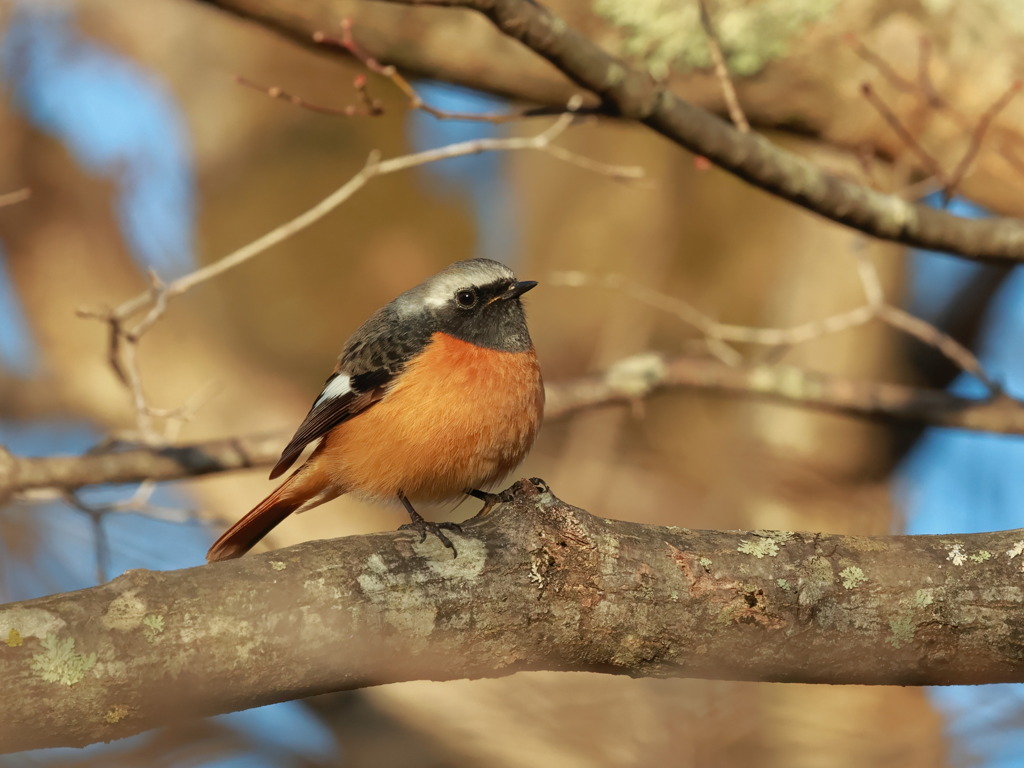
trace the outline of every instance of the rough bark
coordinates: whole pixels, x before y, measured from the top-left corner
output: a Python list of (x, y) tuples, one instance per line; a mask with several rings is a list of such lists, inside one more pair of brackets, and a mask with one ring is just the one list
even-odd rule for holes
[(6, 752), (46, 746), (73, 746), (117, 738), (182, 718), (215, 714), (323, 692), (412, 680), (493, 677), (528, 669), (597, 671), (618, 674), (840, 684), (964, 684), (1024, 681), (1024, 618), (1021, 568), (1024, 532), (943, 536), (857, 537), (771, 531), (723, 532), (655, 527), (598, 518), (556, 499), (541, 482), (514, 485), (510, 501), (453, 536), (460, 555), (454, 559), (432, 536), (422, 543), (409, 531), (314, 542), (229, 562), (172, 572), (132, 571), (95, 588), (0, 607), (0, 683), (5, 691), (0, 741)]

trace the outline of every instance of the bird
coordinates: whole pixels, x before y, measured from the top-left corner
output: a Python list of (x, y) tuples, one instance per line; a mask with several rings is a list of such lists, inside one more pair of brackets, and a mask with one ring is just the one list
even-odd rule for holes
[(508, 266), (490, 259), (476, 258), (453, 263), (383, 306), (352, 334), (320, 393), (270, 473), (273, 480), (291, 468), (309, 444), (319, 441), (312, 453), (284, 482), (219, 537), (206, 554), (208, 563), (241, 557), (291, 513), (303, 512), (346, 493), (377, 502), (400, 501), (423, 542), (429, 531), (457, 556), (457, 550), (441, 528), (459, 529), (457, 525), (426, 521), (410, 501), (446, 501), (470, 495), (485, 500), (483, 515), (499, 497), (484, 490), (519, 465), (531, 448), (540, 425), (544, 406), (543, 380), (520, 297), (537, 285), (536, 281), (519, 281)]

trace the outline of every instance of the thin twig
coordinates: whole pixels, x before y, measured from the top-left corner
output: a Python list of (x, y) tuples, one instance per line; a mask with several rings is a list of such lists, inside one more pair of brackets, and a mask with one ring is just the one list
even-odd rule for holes
[(992, 393), (1000, 391), (1000, 386), (987, 374), (979, 360), (965, 347), (950, 336), (929, 323), (897, 307), (887, 304), (879, 308), (878, 318), (888, 325), (904, 332), (938, 351), (963, 371), (975, 375)]
[[(417, 153), (381, 160), (377, 152), (371, 153), (363, 169), (333, 193), (303, 213), (260, 238), (208, 265), (169, 283), (164, 292), (168, 299), (181, 295), (192, 288), (237, 266), (308, 227), (342, 204), (374, 178), (414, 168), (442, 160), (490, 152), (535, 151), (544, 152), (562, 161), (578, 165), (614, 178), (640, 179), (645, 176), (644, 168), (636, 166), (616, 166), (600, 163), (578, 155), (560, 147), (552, 152), (553, 141), (564, 133), (573, 122), (574, 116), (569, 112), (560, 117), (546, 130), (532, 137), (485, 138), (467, 141)], [(125, 317), (135, 312), (145, 304), (148, 294), (143, 294), (117, 308), (117, 315)]]
[(750, 363), (729, 344), (734, 343), (752, 344), (779, 349), (785, 349), (864, 325), (876, 319), (921, 341), (949, 359), (962, 370), (975, 376), (994, 394), (1001, 392), (998, 384), (989, 376), (973, 353), (950, 336), (932, 325), (887, 302), (875, 266), (860, 249), (854, 249), (858, 275), (865, 294), (866, 303), (851, 310), (788, 327), (780, 328), (748, 326), (719, 322), (687, 302), (630, 280), (619, 274), (597, 276), (581, 271), (557, 272), (550, 277), (551, 284), (568, 287), (599, 286), (621, 291), (649, 306), (674, 315), (703, 335), (711, 352), (722, 362), (736, 367)]
[(22, 202), (29, 199), (31, 197), (32, 193), (30, 188), (22, 188), (22, 189), (2, 194), (0, 194), (0, 207), (4, 207)]
[(597, 285), (621, 291), (648, 306), (672, 314), (710, 339), (724, 343), (741, 343), (768, 346), (794, 346), (865, 324), (874, 318), (875, 310), (867, 305), (845, 312), (783, 328), (772, 328), (723, 323), (714, 319), (680, 298), (666, 294), (630, 280), (619, 274), (614, 274), (598, 277), (579, 272), (558, 272), (551, 276), (552, 284), (563, 286)]
[(869, 307), (876, 309), (885, 303), (885, 296), (877, 268), (866, 252), (866, 240), (862, 239), (856, 242), (853, 248), (853, 253), (856, 263), (858, 277), (865, 295), (865, 299)]
[(936, 88), (931, 78), (931, 41), (929, 37), (922, 35), (919, 42), (918, 84), (928, 106), (939, 111), (949, 110), (952, 115), (962, 121), (960, 126), (966, 130), (969, 126), (967, 119), (959, 110), (953, 109)]
[(262, 85), (241, 75), (235, 75), (235, 81), (239, 84), (262, 93), (271, 98), (284, 101), (302, 109), (332, 116), (354, 117), (362, 113), (358, 109), (350, 105), (340, 108), (329, 107), (315, 103), (294, 95), (277, 86), (268, 86)]
[(943, 191), (943, 201), (946, 206), (955, 195), (957, 189), (980, 150), (985, 136), (991, 124), (998, 114), (1008, 105), (1021, 89), (1022, 85), (1021, 80), (1016, 80), (1008, 88), (983, 114), (972, 132), (968, 148), (949, 179)]
[(902, 123), (898, 117), (875, 91), (871, 85), (865, 82), (861, 86), (861, 92), (865, 97), (879, 113), (908, 149), (916, 155), (932, 176), (936, 178), (943, 187), (947, 186), (946, 176), (940, 164), (928, 151), (924, 149), (909, 130)]
[[(972, 120), (942, 96), (931, 78), (930, 69), (932, 46), (928, 36), (921, 36), (916, 82), (900, 76), (886, 60), (867, 47), (854, 35), (850, 34), (845, 37), (857, 55), (872, 66), (890, 85), (901, 92), (918, 95), (925, 106), (946, 117), (971, 137), (971, 143), (961, 163), (963, 170), (958, 166), (946, 188), (958, 186), (974, 157), (981, 150), (981, 139), (988, 129), (988, 125), (972, 125)], [(1024, 175), (1024, 161), (1017, 157), (1012, 146), (1003, 139), (998, 141), (995, 150), (1019, 174)], [(981, 120), (987, 123), (994, 119), (994, 114), (986, 122), (984, 114)], [(1009, 99), (1013, 96), (1005, 93), (1002, 98)], [(997, 109), (996, 114), (1004, 108), (1004, 104)], [(1009, 87), (1014, 90), (1015, 85)]]
[(740, 105), (735, 88), (729, 73), (726, 60), (723, 54), (717, 35), (713, 26), (708, 6), (708, 0), (697, 0), (700, 19), (714, 67), (714, 71), (721, 85), (727, 109), (733, 123), (738, 130), (745, 133), (750, 131), (750, 125)]
[[(549, 107), (534, 107), (510, 112), (490, 113), (461, 112), (440, 109), (426, 102), (408, 80), (393, 65), (384, 65), (364, 51), (356, 42), (353, 35), (354, 24), (349, 17), (340, 22), (341, 37), (334, 37), (321, 30), (314, 32), (311, 37), (315, 43), (342, 49), (358, 61), (369, 71), (387, 79), (407, 98), (409, 109), (425, 112), (440, 120), (501, 124), (540, 116), (555, 116), (564, 113), (565, 109), (553, 109)], [(361, 74), (354, 79), (353, 84), (362, 102), (362, 107), (347, 105), (343, 107), (333, 107), (317, 103), (291, 93), (276, 85), (263, 85), (241, 75), (235, 75), (236, 82), (274, 99), (280, 100), (302, 109), (334, 117), (371, 117), (384, 115), (384, 102), (369, 95), (369, 84), (365, 75)], [(603, 109), (591, 107), (585, 109), (581, 107), (576, 110), (576, 115), (605, 114)]]
[(434, 107), (425, 101), (406, 78), (393, 65), (384, 65), (364, 51), (356, 42), (353, 35), (354, 24), (350, 18), (341, 20), (341, 38), (333, 37), (322, 31), (313, 32), (312, 37), (315, 43), (342, 48), (369, 70), (391, 81), (408, 99), (410, 109), (423, 111), (441, 120), (484, 122), (497, 124), (535, 116), (532, 112), (473, 113), (449, 111)]
[[(113, 369), (129, 391), (134, 405), (139, 436), (145, 443), (158, 444), (167, 437), (157, 431), (153, 418), (179, 417), (178, 410), (157, 410), (148, 403), (138, 362), (137, 343), (163, 315), (170, 300), (242, 264), (317, 222), (344, 202), (375, 178), (446, 159), (488, 152), (533, 151), (545, 152), (557, 159), (619, 180), (644, 178), (644, 171), (641, 167), (609, 165), (579, 155), (554, 143), (575, 121), (574, 111), (581, 103), (580, 97), (574, 97), (565, 111), (545, 130), (531, 137), (481, 138), (426, 151), (382, 160), (377, 152), (371, 153), (364, 167), (337, 190), (298, 216), (246, 245), (207, 265), (166, 284), (153, 274), (149, 289), (112, 310), (102, 312), (80, 311), (82, 316), (99, 318), (109, 325), (108, 358)], [(131, 320), (143, 312), (141, 319)]]
[(89, 518), (92, 528), (95, 547), (95, 573), (97, 585), (107, 581), (109, 571), (110, 551), (109, 539), (104, 526), (103, 518), (109, 510), (105, 505), (99, 506), (90, 505), (83, 501), (75, 490), (65, 490), (61, 495), (67, 505), (84, 514)]
[(917, 89), (916, 84), (898, 74), (886, 60), (867, 47), (856, 35), (850, 33), (845, 35), (845, 39), (852, 47), (856, 55), (869, 64), (893, 87), (905, 93), (914, 93)]

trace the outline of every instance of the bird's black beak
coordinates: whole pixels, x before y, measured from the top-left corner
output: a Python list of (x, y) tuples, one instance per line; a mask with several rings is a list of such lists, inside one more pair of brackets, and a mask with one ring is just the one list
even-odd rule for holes
[(520, 281), (514, 283), (502, 294), (498, 298), (502, 300), (507, 300), (519, 297), (539, 284), (535, 281)]

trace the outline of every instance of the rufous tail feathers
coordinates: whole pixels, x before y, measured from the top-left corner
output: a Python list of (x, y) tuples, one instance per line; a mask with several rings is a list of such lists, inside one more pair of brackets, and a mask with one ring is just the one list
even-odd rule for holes
[(274, 491), (221, 535), (208, 551), (206, 558), (208, 563), (236, 558), (245, 554), (290, 514), (298, 510), (311, 507), (335, 497), (339, 493), (325, 493), (324, 483), (307, 463), (296, 471)]

